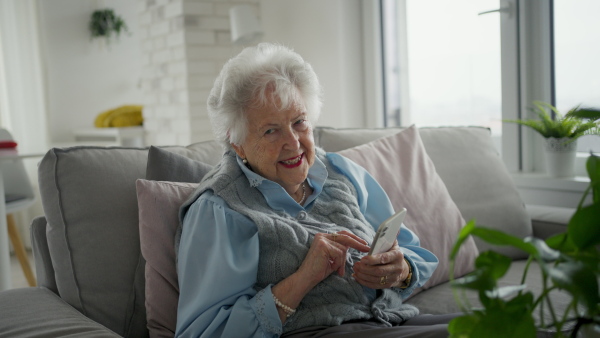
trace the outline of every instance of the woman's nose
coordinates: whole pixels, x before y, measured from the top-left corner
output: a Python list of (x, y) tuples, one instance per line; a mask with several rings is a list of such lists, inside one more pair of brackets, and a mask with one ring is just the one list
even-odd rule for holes
[(297, 132), (293, 130), (289, 130), (285, 132), (285, 136), (284, 140), (285, 142), (284, 146), (285, 148), (294, 150), (299, 148), (300, 147), (299, 136)]

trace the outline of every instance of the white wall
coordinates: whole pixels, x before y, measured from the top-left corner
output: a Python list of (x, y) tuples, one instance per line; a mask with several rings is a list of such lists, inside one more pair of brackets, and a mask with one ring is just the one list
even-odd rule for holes
[(262, 42), (278, 42), (292, 48), (312, 65), (320, 80), (325, 92), (323, 109), (319, 125), (339, 127), (358, 127), (366, 125), (363, 80), (361, 5), (361, 0), (260, 0), (262, 26), (265, 32)]
[[(73, 141), (73, 129), (92, 127), (94, 119), (100, 112), (120, 105), (143, 103), (142, 91), (139, 87), (143, 55), (141, 42), (144, 32), (138, 32), (138, 0), (39, 0), (40, 26), (42, 33), (47, 90), (48, 126), (51, 144)], [(366, 124), (362, 74), (362, 53), (361, 0), (260, 0), (260, 14), (265, 35), (262, 41), (279, 42), (293, 48), (312, 64), (325, 90), (325, 100), (319, 125), (342, 127), (358, 127)], [(87, 27), (90, 15), (97, 5), (111, 8), (124, 18), (130, 29), (131, 35), (121, 37), (120, 41), (111, 45), (109, 50), (101, 50), (90, 39)]]
[[(54, 144), (73, 140), (73, 129), (92, 128), (95, 116), (104, 111), (125, 104), (141, 104), (142, 96), (138, 84), (141, 70), (140, 61), (142, 55), (137, 34), (137, 0), (107, 0), (103, 1), (91, 0), (39, 0), (40, 28), (42, 35), (46, 75), (49, 141)], [(88, 26), (90, 16), (97, 6), (112, 8), (124, 19), (130, 30), (130, 35), (122, 35), (119, 41), (111, 44), (105, 49), (99, 48), (98, 44), (91, 41)]]

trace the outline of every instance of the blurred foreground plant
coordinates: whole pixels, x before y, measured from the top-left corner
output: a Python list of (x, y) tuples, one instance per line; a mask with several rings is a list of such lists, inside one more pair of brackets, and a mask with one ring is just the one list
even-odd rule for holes
[[(591, 154), (586, 163), (590, 184), (586, 190), (576, 211), (568, 223), (567, 231), (544, 240), (530, 237), (521, 239), (499, 231), (478, 226), (471, 220), (460, 232), (450, 257), (452, 272), (459, 248), (469, 236), (476, 236), (489, 243), (497, 245), (511, 246), (522, 250), (529, 254), (529, 258), (520, 285), (498, 287), (498, 281), (508, 270), (512, 262), (510, 258), (491, 250), (482, 252), (475, 262), (475, 270), (470, 274), (459, 279), (450, 276), (456, 300), (465, 314), (452, 320), (449, 326), (450, 337), (535, 337), (537, 329), (548, 330), (556, 330), (556, 336), (562, 337), (566, 322), (574, 322), (572, 333), (573, 338), (583, 324), (600, 325), (600, 300), (598, 282), (600, 273), (600, 157)], [(527, 290), (525, 282), (529, 266), (534, 260), (541, 268), (543, 292), (537, 296)], [(563, 313), (557, 313), (553, 306), (550, 292), (557, 289), (565, 290), (572, 298)], [(469, 289), (477, 291), (482, 308), (471, 308), (460, 289)], [(534, 311), (540, 311), (541, 322), (536, 323), (533, 316)], [(583, 206), (585, 198), (592, 193), (592, 204)], [(543, 315), (547, 310), (553, 320), (544, 323)]]

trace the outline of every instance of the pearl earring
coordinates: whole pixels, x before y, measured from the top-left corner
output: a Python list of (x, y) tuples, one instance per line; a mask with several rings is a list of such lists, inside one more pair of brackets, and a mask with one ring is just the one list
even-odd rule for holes
[(245, 165), (246, 164), (248, 163), (247, 159), (243, 158), (245, 159), (242, 159), (242, 161)]

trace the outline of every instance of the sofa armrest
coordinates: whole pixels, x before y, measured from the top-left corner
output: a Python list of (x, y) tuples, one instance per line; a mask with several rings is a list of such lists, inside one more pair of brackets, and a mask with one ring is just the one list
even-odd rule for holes
[(527, 205), (526, 208), (532, 220), (533, 232), (534, 237), (545, 239), (559, 233), (566, 231), (567, 225), (574, 213), (576, 209), (572, 208), (557, 207), (536, 205)]
[(13, 337), (61, 337), (65, 336), (82, 337), (120, 337), (116, 333), (86, 317), (47, 288), (40, 287), (7, 290), (0, 293), (0, 331), (2, 336)]
[(57, 294), (58, 294), (58, 291), (55, 278), (55, 274), (50, 255), (46, 234), (47, 222), (43, 215), (32, 220), (30, 231), (31, 240), (37, 279), (37, 285), (45, 287)]

